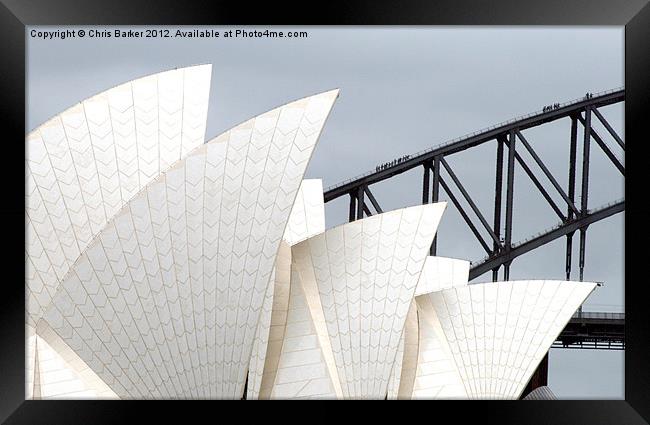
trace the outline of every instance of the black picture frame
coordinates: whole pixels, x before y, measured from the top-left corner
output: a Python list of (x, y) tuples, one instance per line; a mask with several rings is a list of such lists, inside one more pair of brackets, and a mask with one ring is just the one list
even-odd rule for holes
[[(167, 420), (192, 422), (201, 417), (213, 422), (310, 421), (373, 420), (477, 422), (507, 424), (643, 424), (650, 420), (649, 320), (646, 314), (647, 284), (643, 278), (647, 263), (648, 220), (650, 213), (646, 184), (645, 146), (648, 142), (645, 130), (650, 93), (650, 9), (647, 0), (606, 1), (602, 0), (549, 0), (542, 2), (507, 0), (476, 1), (394, 2), (385, 1), (300, 3), (292, 4), (207, 1), (139, 0), (114, 0), (109, 2), (64, 0), (3, 0), (0, 9), (0, 47), (3, 52), (0, 62), (1, 108), (5, 130), (2, 141), (6, 156), (0, 169), (3, 185), (0, 206), (4, 271), (0, 313), (0, 421), (10, 424), (91, 424)], [(427, 402), (330, 405), (307, 405), (279, 403), (247, 404), (217, 401), (217, 403), (180, 401), (24, 401), (24, 331), (24, 256), (17, 247), (24, 243), (24, 163), (25, 113), (25, 27), (29, 25), (187, 25), (242, 25), (246, 23), (269, 25), (544, 25), (602, 25), (625, 26), (625, 138), (632, 155), (626, 155), (625, 268), (626, 309), (625, 400), (553, 401), (526, 403), (515, 401), (493, 402)]]

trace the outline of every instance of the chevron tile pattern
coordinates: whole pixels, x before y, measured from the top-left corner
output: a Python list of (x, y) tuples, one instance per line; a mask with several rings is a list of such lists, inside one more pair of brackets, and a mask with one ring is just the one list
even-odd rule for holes
[(44, 319), (56, 332), (110, 387), (121, 398), (242, 398), (254, 339), (278, 249), (302, 177), (323, 125), (338, 94), (335, 90), (293, 102), (249, 120), (197, 148), (137, 194), (104, 228), (81, 255), (61, 284)]
[(46, 399), (116, 399), (117, 397), (103, 381), (46, 325), (41, 320), (36, 336), (36, 356), (35, 367), (39, 378), (34, 381), (38, 383), (38, 390), (34, 390), (35, 398)]
[(444, 336), (437, 321), (437, 317), (427, 297), (419, 296), (448, 288), (468, 285), (469, 261), (433, 256), (429, 256), (426, 260), (415, 291), (415, 301), (406, 326), (404, 336), (409, 336), (409, 343), (404, 351), (404, 364), (396, 362), (395, 383), (399, 386), (399, 390), (389, 391), (389, 398), (400, 398), (405, 399), (418, 398), (433, 399), (437, 398), (450, 399), (465, 398), (464, 390)]
[(282, 281), (282, 287), (278, 285), (281, 281), (276, 281), (276, 288), (282, 288), (284, 296), (278, 298), (274, 304), (272, 325), (271, 329), (272, 339), (268, 348), (264, 374), (267, 391), (263, 391), (260, 398), (284, 399), (337, 398), (341, 393), (329, 344), (324, 320), (319, 302), (317, 287), (304, 288), (298, 273), (292, 268), (291, 246), (310, 237), (325, 231), (325, 219), (322, 180), (313, 180), (303, 180), (291, 213), (283, 239), (288, 249), (286, 253), (279, 253), (276, 269), (286, 277)]
[(432, 306), (429, 298), (423, 295), (454, 287), (464, 286), (468, 285), (469, 267), (469, 261), (433, 256), (426, 259), (415, 293), (415, 303), (417, 310), (417, 317), (411, 334), (416, 341), (415, 348), (411, 353), (416, 359), (409, 368), (402, 369), (405, 385), (400, 387), (400, 398), (425, 399), (459, 399), (466, 398), (466, 394), (436, 313)]
[[(268, 339), (265, 347), (263, 342), (259, 343), (257, 348), (258, 364), (264, 361), (262, 370), (254, 366), (255, 356), (251, 360), (251, 367), (249, 371), (249, 390), (248, 399), (269, 399), (277, 371), (283, 342), (288, 312), (291, 274), (291, 247), (283, 240), (280, 245), (274, 270), (273, 297), (271, 308), (270, 322), (268, 326)], [(265, 326), (260, 320), (260, 326)]]
[(403, 362), (405, 350), (405, 330), (403, 330), (397, 347), (397, 351), (393, 365), (390, 372), (388, 383), (387, 392), (387, 399), (397, 399), (400, 384), (401, 380), (401, 371), (403, 366)]
[(392, 374), (394, 377), (394, 387), (389, 390), (388, 399), (410, 399), (413, 391), (413, 387), (415, 379), (418, 359), (419, 337), (418, 333), (419, 329), (418, 324), (418, 311), (415, 301), (412, 301), (407, 317), (402, 337), (404, 346), (401, 364), (396, 361)]
[(325, 231), (325, 215), (322, 180), (318, 179), (305, 179), (302, 182), (287, 225), (283, 238), (290, 246), (294, 245), (310, 237)]
[(468, 398), (473, 399), (518, 399), (535, 370), (550, 347), (576, 310), (596, 287), (596, 283), (541, 280), (537, 281), (515, 281), (475, 284), (443, 290), (426, 295), (431, 302), (445, 336)]
[(260, 393), (267, 356), (267, 351), (269, 347), (269, 337), (273, 310), (274, 294), (277, 280), (276, 276), (277, 264), (273, 270), (270, 283), (267, 288), (254, 340), (248, 374), (247, 399), (256, 399), (260, 398)]
[(557, 398), (553, 393), (548, 386), (542, 386), (536, 388), (523, 398), (523, 400), (556, 400)]
[(468, 261), (457, 259), (434, 256), (427, 257), (415, 293), (416, 297), (420, 295), (458, 286), (468, 285), (470, 265)]
[[(344, 398), (335, 361), (326, 320), (323, 311), (320, 294), (315, 279), (302, 279), (294, 262), (292, 248), (292, 258), (290, 288), (291, 297), (286, 322), (291, 321), (291, 326), (287, 325), (282, 346), (282, 351), (273, 387), (272, 398), (287, 398), (298, 391), (299, 397), (303, 398), (322, 397), (329, 398), (332, 390), (337, 399)], [(302, 379), (296, 380), (296, 370)], [(320, 356), (315, 355), (314, 351), (320, 351)], [(329, 385), (324, 384), (329, 379)]]
[[(468, 284), (469, 262), (461, 260), (427, 256), (446, 203), (427, 204), (383, 213), (326, 230), (322, 181), (301, 180), (339, 90), (333, 90), (298, 100), (255, 117), (204, 143), (211, 72), (210, 64), (173, 70), (131, 81), (80, 102), (26, 135), (26, 142), (26, 398), (185, 399), (385, 399), (517, 399), (550, 346), (576, 310), (595, 288), (595, 283), (540, 280)], [(549, 398), (539, 391), (528, 398)]]
[(249, 380), (247, 392), (247, 399), (270, 399), (279, 363), (289, 307), (289, 296), (291, 265), (291, 245), (319, 233), (325, 231), (325, 217), (322, 179), (305, 179), (301, 183), (288, 220), (277, 257), (274, 271), (273, 288), (269, 298), (265, 300), (254, 343), (249, 372)]
[(291, 287), (285, 334), (271, 396), (274, 399), (336, 399), (339, 392), (337, 387), (338, 383), (333, 377), (335, 370), (329, 368), (325, 357), (327, 352), (322, 347), (319, 340), (317, 326), (322, 323), (312, 317), (312, 311), (298, 273), (294, 270), (291, 277)]
[(204, 142), (210, 85), (211, 65), (202, 65), (155, 74), (126, 83), (87, 99), (58, 115), (28, 134), (26, 142), (27, 158), (26, 162), (27, 294), (28, 322), (35, 326), (61, 282), (80, 255), (119, 210), (144, 187), (172, 164)]
[(389, 378), (394, 363), (409, 307), (430, 246), (446, 204), (438, 203), (407, 208), (377, 215), (330, 229), (294, 246), (292, 252), (294, 263), (302, 281), (311, 282), (317, 287), (333, 355), (344, 398), (386, 398)]
[(450, 349), (447, 339), (439, 321), (437, 313), (432, 304), (430, 296), (425, 295), (416, 297), (418, 317), (418, 331), (419, 338), (417, 356), (417, 362), (412, 390), (409, 398), (414, 399), (466, 399), (467, 395), (459, 372)]

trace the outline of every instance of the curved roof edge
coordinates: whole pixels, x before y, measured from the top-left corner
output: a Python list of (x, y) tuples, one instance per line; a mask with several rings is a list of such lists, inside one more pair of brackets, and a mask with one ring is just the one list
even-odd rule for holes
[(435, 256), (430, 256), (426, 259), (415, 293), (415, 297), (436, 291), (453, 287), (468, 285), (470, 263), (465, 260)]
[[(552, 280), (521, 280), (523, 281), (490, 282), (447, 289), (425, 295), (432, 303), (469, 397), (476, 399), (517, 399), (542, 359), (573, 314), (595, 288), (597, 284), (593, 282), (556, 281)], [(497, 335), (493, 340), (486, 335)]]
[(26, 224), (28, 228), (28, 320), (34, 325), (51, 301), (51, 295), (87, 246), (125, 204), (170, 165), (204, 142), (211, 77), (211, 65), (199, 65), (156, 73), (126, 82), (87, 98), (56, 115), (26, 135), (27, 162), (26, 166), (27, 182)]
[(125, 82), (116, 84), (105, 89), (95, 92), (89, 96), (74, 103), (62, 111), (51, 116), (26, 133), (27, 135), (38, 130), (49, 122), (61, 115), (69, 111), (85, 102), (114, 89), (158, 75), (180, 70), (195, 69), (205, 67), (210, 68), (210, 74), (211, 76), (212, 63), (200, 63), (197, 64), (180, 67), (171, 68), (164, 70), (147, 74), (141, 75)]
[[(60, 287), (44, 318), (52, 327), (66, 332), (63, 336), (80, 344), (94, 343), (98, 351), (113, 364), (129, 364), (126, 375), (105, 368), (99, 375), (114, 382), (114, 390), (120, 397), (163, 396), (186, 398), (240, 398), (251, 356), (253, 338), (256, 331), (278, 248), (303, 175), (338, 92), (329, 91), (286, 104), (254, 118), (197, 147), (147, 185), (121, 208), (77, 260)], [(113, 325), (142, 334), (148, 350), (142, 351), (140, 342), (127, 343), (127, 349), (140, 355), (130, 357), (112, 341), (99, 344), (98, 329)], [(105, 293), (115, 294), (119, 303), (128, 302), (130, 315), (121, 315), (119, 323), (112, 323), (110, 315), (88, 317), (87, 303), (104, 302)], [(169, 315), (185, 330), (171, 342), (153, 343), (146, 329), (164, 329), (171, 335)], [(79, 352), (90, 365), (99, 369), (90, 349)], [(143, 313), (146, 318), (143, 331), (132, 325)], [(166, 360), (162, 363), (154, 361), (154, 371), (146, 367), (154, 354)], [(161, 284), (173, 292), (165, 299)], [(193, 309), (197, 303), (205, 303), (203, 309)], [(217, 332), (216, 341), (206, 330)], [(204, 282), (214, 282), (216, 277), (217, 288)], [(170, 275), (169, 270), (175, 270), (177, 277)], [(152, 309), (152, 294), (157, 295)]]

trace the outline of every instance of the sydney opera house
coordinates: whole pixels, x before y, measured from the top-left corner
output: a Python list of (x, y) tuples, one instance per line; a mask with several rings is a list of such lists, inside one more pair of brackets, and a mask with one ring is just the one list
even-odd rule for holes
[[(27, 135), (26, 198), (26, 399), (119, 399), (518, 399), (558, 334), (597, 284), (548, 280), (468, 283), (469, 262), (428, 255), (446, 204), (442, 202), (398, 209), (327, 229), (321, 180), (302, 178), (339, 90), (329, 91), (294, 101), (251, 119), (208, 141), (205, 137), (212, 66), (204, 65), (168, 71), (131, 81), (94, 96), (57, 115)], [(530, 398), (553, 398), (542, 386)]]

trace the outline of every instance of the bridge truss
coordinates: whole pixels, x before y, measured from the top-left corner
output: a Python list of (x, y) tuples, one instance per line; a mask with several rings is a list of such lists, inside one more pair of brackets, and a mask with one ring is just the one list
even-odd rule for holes
[[(459, 138), (411, 156), (401, 158), (362, 175), (327, 188), (323, 196), (326, 203), (343, 196), (349, 196), (349, 222), (383, 211), (370, 188), (373, 185), (413, 169), (422, 167), (422, 203), (438, 202), (441, 187), (487, 255), (470, 266), (470, 281), (491, 271), (493, 281), (497, 281), (499, 270), (503, 267), (504, 280), (509, 279), (511, 265), (514, 259), (561, 237), (566, 237), (565, 272), (569, 281), (572, 269), (572, 248), (574, 236), (578, 231), (579, 255), (578, 261), (579, 279), (583, 281), (587, 228), (592, 224), (625, 210), (625, 200), (618, 200), (597, 208), (588, 209), (590, 157), (594, 142), (625, 179), (625, 167), (593, 126), (594, 119), (599, 121), (621, 150), (625, 153), (625, 143), (598, 109), (625, 101), (625, 89), (617, 89), (556, 105)], [(496, 143), (495, 186), (491, 223), (487, 212), (480, 209), (446, 159), (452, 155), (488, 143)], [(521, 168), (560, 220), (556, 226), (524, 241), (516, 242), (512, 239), (515, 164)], [(579, 311), (559, 337), (553, 347), (564, 348), (624, 349), (624, 314), (613, 316), (608, 313), (583, 313)], [(563, 188), (523, 134), (524, 130), (562, 119), (570, 119), (568, 187)], [(556, 192), (562, 200), (559, 206), (552, 198), (548, 190)], [(436, 255), (438, 241), (434, 238), (430, 253)], [(472, 216), (460, 203), (461, 196), (469, 206)], [(583, 127), (583, 139), (578, 141), (578, 126)], [(582, 143), (581, 158), (578, 158), (578, 143)], [(576, 178), (578, 166), (581, 172), (580, 183)], [(531, 159), (526, 160), (521, 154), (524, 150)], [(480, 228), (490, 237), (486, 240), (481, 233)], [(576, 191), (578, 184), (580, 189), (578, 198)], [(502, 210), (505, 193), (505, 211)]]

